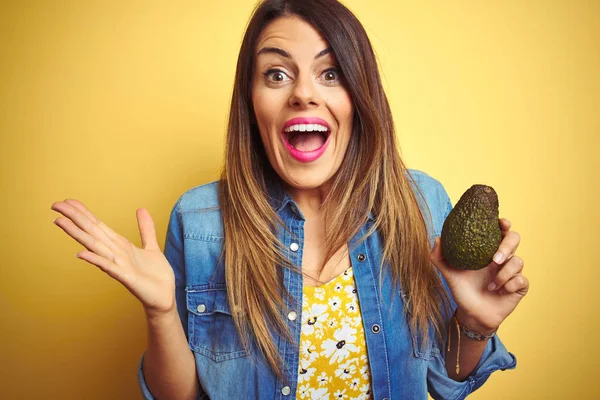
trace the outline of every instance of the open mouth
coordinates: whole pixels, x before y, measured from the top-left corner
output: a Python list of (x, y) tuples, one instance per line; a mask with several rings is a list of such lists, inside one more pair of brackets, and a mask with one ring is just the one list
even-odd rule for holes
[(320, 149), (326, 142), (330, 134), (329, 128), (319, 124), (295, 124), (285, 128), (283, 135), (286, 142), (294, 149), (301, 152), (311, 152)]

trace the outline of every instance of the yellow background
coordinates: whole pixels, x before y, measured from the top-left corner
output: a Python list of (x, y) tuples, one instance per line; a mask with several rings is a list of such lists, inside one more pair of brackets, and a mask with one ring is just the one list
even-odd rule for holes
[[(155, 220), (162, 246), (169, 213), (177, 197), (189, 188), (217, 179), (223, 157), (224, 133), (239, 44), (254, 2), (242, 0), (166, 2), (102, 1), (4, 1), (0, 7), (0, 252), (0, 388), (4, 399), (139, 399), (136, 371), (146, 341), (143, 309), (130, 293), (95, 267), (72, 256), (83, 247), (51, 223), (59, 215), (49, 209), (52, 203), (69, 197), (81, 200), (113, 229), (140, 244), (134, 210), (146, 206)], [(390, 1), (347, 0), (347, 4), (365, 25), (378, 54), (407, 166), (425, 171), (444, 184), (454, 203), (472, 183), (490, 184), (499, 192), (501, 216), (509, 218), (523, 239), (517, 254), (525, 260), (525, 273), (531, 281), (531, 292), (500, 329), (501, 338), (518, 360), (517, 370), (495, 373), (472, 399), (599, 399), (598, 292), (599, 161), (600, 105), (600, 1)]]

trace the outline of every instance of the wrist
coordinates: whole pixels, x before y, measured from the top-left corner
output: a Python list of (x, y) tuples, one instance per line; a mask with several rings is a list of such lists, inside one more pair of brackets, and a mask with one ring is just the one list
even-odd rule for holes
[(177, 309), (174, 307), (165, 311), (161, 311), (146, 309), (144, 309), (146, 316), (147, 322), (152, 325), (164, 323), (162, 322), (166, 321), (170, 321), (174, 318), (178, 318), (178, 314)]
[(457, 308), (455, 315), (459, 323), (470, 331), (477, 333), (481, 335), (489, 335), (497, 331), (498, 326), (492, 326), (488, 324), (484, 323), (464, 312), (461, 308)]

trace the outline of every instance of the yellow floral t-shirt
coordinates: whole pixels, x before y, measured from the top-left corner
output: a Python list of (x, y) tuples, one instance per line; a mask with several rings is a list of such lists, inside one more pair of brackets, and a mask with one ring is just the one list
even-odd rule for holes
[(302, 321), (298, 381), (296, 399), (371, 399), (371, 381), (364, 332), (352, 268), (351, 267), (331, 281), (317, 287), (303, 286)]

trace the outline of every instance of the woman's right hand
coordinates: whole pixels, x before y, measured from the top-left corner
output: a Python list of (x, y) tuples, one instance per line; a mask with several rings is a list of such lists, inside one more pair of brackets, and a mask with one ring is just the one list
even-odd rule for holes
[(65, 217), (55, 218), (54, 223), (87, 249), (79, 252), (76, 256), (96, 266), (123, 285), (137, 298), (141, 301), (148, 317), (159, 317), (176, 311), (175, 294), (175, 280), (174, 273), (166, 258), (158, 245), (154, 223), (148, 211), (143, 208), (137, 209), (136, 214), (143, 247), (139, 248), (126, 238), (116, 233), (101, 221), (79, 201), (72, 199), (53, 203), (51, 209), (60, 213)]

